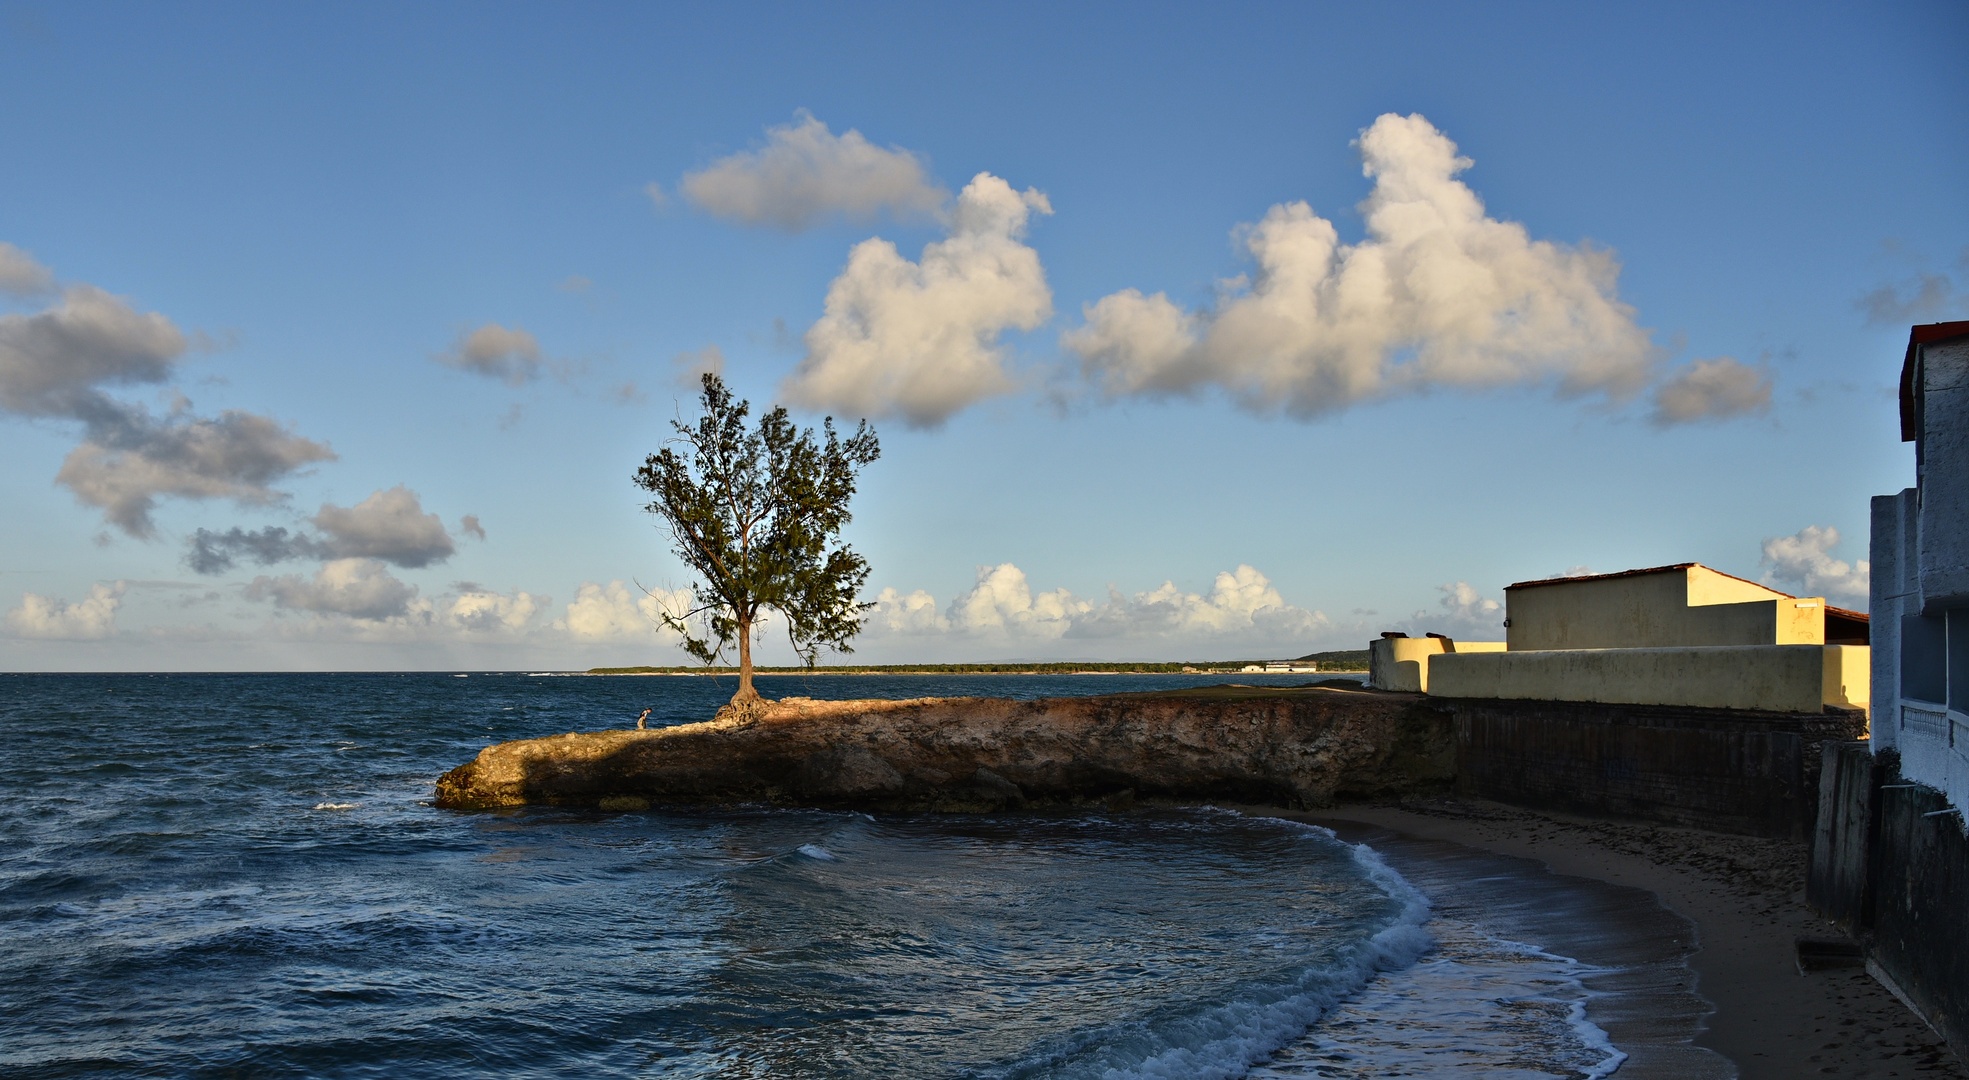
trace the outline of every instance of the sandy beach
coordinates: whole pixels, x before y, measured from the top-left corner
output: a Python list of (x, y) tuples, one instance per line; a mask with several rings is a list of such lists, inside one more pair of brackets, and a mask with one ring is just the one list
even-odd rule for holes
[[(1417, 886), (1448, 904), (1489, 877), (1425, 869), (1459, 847), (1469, 852), (1536, 862), (1559, 878), (1644, 890), (1677, 919), (1651, 923), (1645, 910), (1619, 900), (1619, 889), (1592, 903), (1603, 926), (1632, 925), (1624, 945), (1603, 933), (1565, 942), (1566, 929), (1554, 926), (1542, 948), (1604, 953), (1601, 963), (1647, 952), (1646, 938), (1668, 939), (1653, 953), (1651, 983), (1632, 1000), (1654, 1002), (1649, 1023), (1619, 1014), (1598, 1021), (1631, 1057), (1619, 1075), (1713, 1075), (1709, 1055), (1676, 1056), (1676, 1043), (1722, 1054), (1748, 1080), (1812, 1077), (1969, 1077), (1969, 1072), (1924, 1023), (1862, 969), (1840, 969), (1800, 974), (1795, 961), (1795, 938), (1839, 936), (1804, 905), (1805, 845), (1644, 824), (1606, 822), (1448, 797), (1391, 804), (1350, 805), (1309, 813), (1250, 806), (1239, 809), (1325, 825), (1347, 839), (1373, 843), (1403, 873), (1424, 875)], [(1689, 986), (1715, 1010), (1705, 1017), (1677, 990), (1673, 969), (1684, 962), (1694, 975)], [(1677, 926), (1694, 926), (1695, 940), (1677, 948)]]

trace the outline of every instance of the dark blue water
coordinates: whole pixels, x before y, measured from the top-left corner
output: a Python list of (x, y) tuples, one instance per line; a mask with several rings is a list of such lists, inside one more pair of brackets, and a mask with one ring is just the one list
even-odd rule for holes
[[(1288, 1042), (1381, 966), (1407, 964), (1424, 946), (1415, 894), (1372, 858), (1314, 829), (1211, 811), (985, 817), (887, 817), (764, 809), (612, 815), (546, 810), (469, 814), (429, 807), (432, 779), (495, 740), (624, 725), (646, 706), (669, 721), (703, 718), (731, 692), (730, 680), (403, 674), (0, 675), (0, 739), (9, 761), (0, 817), (0, 1073), (10, 1077), (842, 1076), (1231, 1076)], [(862, 677), (762, 678), (768, 696), (1055, 695), (1195, 684), (1210, 678), (1090, 676)]]

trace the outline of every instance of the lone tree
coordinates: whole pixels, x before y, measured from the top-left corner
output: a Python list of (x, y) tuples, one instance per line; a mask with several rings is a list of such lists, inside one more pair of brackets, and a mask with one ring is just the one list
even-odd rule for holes
[(735, 400), (716, 373), (702, 376), (702, 415), (692, 427), (673, 420), (677, 436), (639, 468), (634, 482), (654, 496), (644, 509), (663, 518), (678, 556), (704, 579), (692, 584), (693, 608), (679, 615), (664, 611), (662, 624), (682, 635), (686, 651), (709, 666), (735, 645), (741, 675), (732, 705), (742, 706), (761, 700), (753, 685), (752, 640), (762, 612), (769, 607), (784, 621), (792, 647), (811, 668), (822, 646), (847, 654), (868, 605), (856, 601), (869, 572), (866, 561), (837, 539), (847, 521), (858, 470), (880, 457), (878, 437), (864, 419), (846, 441), (837, 436), (831, 417), (824, 421), (824, 442), (817, 442), (812, 429), (796, 430), (783, 406), (772, 409), (748, 432), (749, 402)]

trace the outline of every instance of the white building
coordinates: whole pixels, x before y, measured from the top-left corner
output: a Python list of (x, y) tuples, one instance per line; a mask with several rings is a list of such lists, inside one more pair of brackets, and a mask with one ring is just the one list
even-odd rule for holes
[(1872, 682), (1874, 707), (1871, 734), (1874, 751), (1898, 750), (1902, 779), (1936, 789), (1958, 810), (1969, 806), (1969, 321), (1913, 327), (1900, 387), (1902, 439), (1916, 444), (1916, 487), (1872, 499), (1871, 548)]

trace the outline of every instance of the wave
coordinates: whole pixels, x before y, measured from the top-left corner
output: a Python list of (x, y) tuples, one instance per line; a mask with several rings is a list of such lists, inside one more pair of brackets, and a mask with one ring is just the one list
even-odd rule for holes
[[(1501, 1069), (1513, 1075), (1540, 1075), (1595, 1080), (1612, 1076), (1629, 1058), (1586, 1013), (1586, 1000), (1594, 995), (1581, 978), (1606, 971), (1533, 945), (1499, 936), (1474, 923), (1435, 916), (1425, 895), (1365, 844), (1355, 845), (1356, 859), (1379, 888), (1405, 901), (1402, 919), (1378, 936), (1420, 934), (1429, 941), (1405, 963), (1390, 965), (1366, 979), (1291, 1045), (1275, 1048), (1264, 1065), (1241, 1075), (1268, 1080), (1302, 1077), (1345, 1078)], [(1330, 837), (1331, 830), (1306, 826)]]
[[(1399, 906), (1387, 924), (1370, 936), (1336, 950), (1326, 962), (1310, 965), (1276, 983), (1246, 986), (1238, 997), (1196, 1010), (1193, 1005), (1104, 1030), (1086, 1031), (1005, 1071), (983, 1074), (1013, 1080), (1040, 1077), (1093, 1077), (1114, 1080), (1233, 1080), (1306, 1034), (1325, 1012), (1361, 989), (1379, 973), (1411, 967), (1435, 942), (1424, 926), (1431, 914), (1430, 900), (1365, 845), (1351, 845), (1350, 857), (1366, 877)], [(1331, 831), (1311, 825), (1301, 827), (1339, 845)]]

